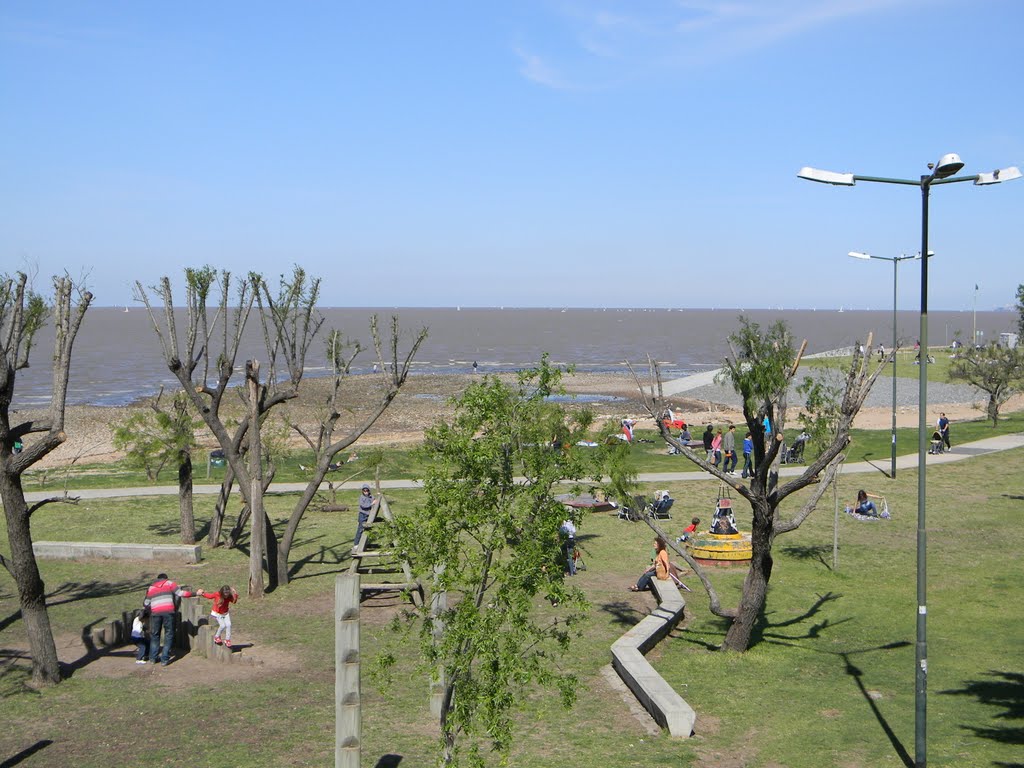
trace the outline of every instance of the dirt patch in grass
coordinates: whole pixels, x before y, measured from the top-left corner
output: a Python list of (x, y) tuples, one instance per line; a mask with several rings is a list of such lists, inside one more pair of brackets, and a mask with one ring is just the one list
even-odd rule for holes
[[(88, 679), (121, 679), (133, 676), (149, 676), (151, 683), (173, 691), (193, 690), (199, 687), (219, 687), (225, 684), (235, 684), (271, 675), (297, 673), (301, 667), (296, 656), (279, 649), (251, 642), (238, 642), (235, 648), (235, 658), (230, 662), (207, 659), (195, 653), (173, 652), (171, 663), (165, 667), (159, 664), (138, 665), (135, 661), (135, 645), (130, 645), (90, 650), (83, 642), (81, 636), (68, 634), (55, 637), (55, 644), (65, 674), (73, 678)], [(28, 648), (5, 647), (3, 654), (11, 660), (20, 659), (27, 664), (30, 657)]]

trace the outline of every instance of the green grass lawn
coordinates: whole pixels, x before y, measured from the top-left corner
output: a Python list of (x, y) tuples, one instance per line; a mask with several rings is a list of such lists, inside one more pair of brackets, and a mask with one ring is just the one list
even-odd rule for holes
[[(589, 623), (564, 666), (583, 680), (578, 703), (568, 712), (546, 693), (526, 693), (511, 765), (540, 768), (567, 762), (614, 766), (901, 766), (913, 752), (917, 472), (905, 471), (894, 482), (877, 475), (842, 475), (839, 504), (862, 486), (887, 498), (893, 520), (863, 524), (840, 514), (838, 566), (833, 566), (834, 507), (832, 493), (802, 528), (778, 539), (765, 619), (746, 655), (716, 653), (727, 625), (709, 614), (703, 593), (687, 594), (687, 621), (651, 653), (652, 663), (698, 712), (695, 738), (681, 741), (649, 734), (603, 677), (612, 641), (655, 607), (650, 596), (626, 591), (650, 558), (652, 534), (647, 526), (596, 513), (586, 518), (578, 533), (588, 569), (575, 579), (593, 604)], [(86, 663), (56, 688), (36, 692), (26, 689), (27, 663), (10, 650), (25, 646), (12, 579), (0, 577), (0, 697), (5, 727), (0, 735), (0, 763), (38, 742), (52, 741), (22, 764), (98, 766), (129, 764), (287, 766), (330, 765), (333, 748), (333, 588), (335, 575), (347, 569), (355, 514), (310, 512), (300, 531), (295, 551), (296, 579), (258, 602), (243, 598), (235, 614), (235, 638), (256, 643), (249, 653), (268, 662), (241, 682), (194, 681), (186, 689), (139, 674), (92, 676)], [(1024, 451), (1018, 450), (928, 469), (929, 763), (934, 766), (1009, 765), (1019, 762), (1022, 738), (1016, 723), (1023, 698), (1024, 618), (1018, 608), (1024, 585), (1021, 568)], [(243, 551), (207, 550), (200, 565), (105, 561), (41, 561), (55, 633), (65, 640), (140, 603), (145, 587), (160, 568), (192, 586), (245, 585), (248, 559)], [(396, 685), (384, 692), (363, 677), (363, 765), (372, 766), (388, 754), (401, 756), (401, 766), (431, 766), (436, 730), (428, 715), (426, 674), (402, 647)], [(33, 533), (39, 539), (175, 542), (175, 499), (85, 500), (76, 506), (48, 505), (33, 515)], [(668, 530), (676, 536), (693, 513), (709, 519), (717, 492), (717, 482), (667, 483), (677, 501)], [(366, 663), (396, 638), (388, 622), (400, 603), (392, 597), (364, 601), (362, 644)], [(745, 574), (743, 568), (727, 568), (711, 574), (726, 604), (733, 604)], [(636, 455), (645, 468), (664, 460), (689, 468), (679, 457), (653, 456), (660, 446), (639, 445)], [(294, 499), (286, 495), (270, 497), (269, 511), (280, 526)], [(396, 515), (419, 501), (418, 491), (389, 493)], [(205, 660), (189, 659), (158, 673), (170, 680)], [(197, 499), (198, 523), (205, 524), (212, 498)], [(736, 502), (741, 527), (749, 528), (749, 514)], [(221, 748), (212, 745), (211, 729), (225, 734)], [(338, 500), (354, 505), (356, 492), (344, 492)], [(126, 647), (122, 664), (133, 665)], [(64, 662), (79, 657), (64, 650)]]
[[(932, 346), (929, 351), (934, 361), (927, 366), (927, 377), (929, 382), (944, 383), (956, 383), (948, 377), (954, 353), (949, 348)], [(896, 378), (919, 379), (919, 367), (917, 363), (917, 353), (911, 348), (903, 348), (896, 353)], [(849, 356), (830, 357), (804, 358), (801, 362), (801, 368), (828, 368), (845, 372), (853, 359)], [(879, 378), (892, 379), (892, 364), (888, 363), (884, 367)], [(880, 363), (875, 354), (870, 361), (872, 369)]]
[[(683, 456), (667, 454), (666, 445), (655, 430), (637, 430), (636, 435), (639, 439), (631, 448), (631, 459), (639, 472), (670, 472), (691, 471), (696, 468)], [(1000, 418), (999, 424), (993, 429), (991, 421), (980, 418), (970, 421), (956, 422), (951, 425), (951, 442), (955, 445), (1004, 434), (1024, 431), (1024, 412), (1015, 412)], [(891, 455), (891, 430), (873, 430), (853, 429), (851, 433), (851, 443), (847, 452), (849, 461), (888, 462)], [(897, 455), (917, 454), (917, 427), (897, 429)], [(737, 444), (739, 445), (745, 430), (741, 424), (737, 428)], [(738, 465), (742, 467), (742, 456)]]

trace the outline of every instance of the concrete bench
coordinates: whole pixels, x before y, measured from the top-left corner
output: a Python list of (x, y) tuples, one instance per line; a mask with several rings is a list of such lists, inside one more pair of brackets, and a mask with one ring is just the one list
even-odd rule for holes
[(660, 726), (667, 729), (672, 737), (687, 738), (693, 733), (696, 714), (686, 701), (655, 671), (644, 655), (669, 633), (683, 617), (685, 602), (674, 582), (654, 579), (651, 585), (659, 603), (658, 608), (618, 639), (612, 646), (612, 666), (640, 702)]
[(34, 541), (33, 546), (34, 553), (38, 558), (51, 559), (66, 559), (89, 558), (152, 560), (156, 559), (172, 559), (194, 564), (201, 561), (201, 545), (126, 544), (93, 542), (76, 542)]

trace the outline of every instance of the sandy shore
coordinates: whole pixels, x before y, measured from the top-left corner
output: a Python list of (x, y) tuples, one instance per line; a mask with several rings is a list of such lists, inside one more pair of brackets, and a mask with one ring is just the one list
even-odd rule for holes
[[(477, 377), (471, 374), (410, 376), (403, 391), (358, 445), (391, 445), (419, 441), (424, 430), (452, 412), (449, 401)], [(54, 467), (68, 464), (113, 461), (120, 457), (112, 441), (112, 426), (135, 410), (148, 408), (150, 404), (143, 402), (122, 407), (74, 406), (68, 408), (65, 427), (68, 440), (37, 466)], [(565, 379), (566, 390), (571, 394), (607, 396), (589, 404), (600, 418), (617, 420), (627, 417), (637, 419), (641, 428), (653, 426), (653, 422), (645, 411), (634, 379), (627, 373), (582, 373)], [(303, 382), (303, 395), (279, 409), (275, 428), (288, 435), (292, 445), (301, 446), (303, 441), (283, 424), (284, 417), (309, 430), (318, 422), (317, 415), (329, 393), (329, 379), (311, 378)], [(358, 423), (380, 397), (379, 383), (375, 375), (351, 376), (343, 383), (342, 400), (346, 408), (336, 438), (345, 426)], [(734, 408), (713, 401), (690, 399), (684, 393), (671, 397), (671, 404), (692, 424), (742, 422), (742, 414)], [(943, 410), (955, 425), (957, 421), (978, 419), (981, 415), (980, 398), (975, 402), (929, 404), (929, 411), (936, 414)], [(863, 408), (855, 426), (867, 429), (887, 429), (891, 424), (891, 407)], [(915, 407), (897, 409), (897, 424), (903, 428), (917, 425), (917, 411)], [(1005, 412), (1024, 409), (1024, 396), (1017, 396), (1006, 405)], [(205, 448), (217, 447), (202, 428), (199, 441)], [(238, 397), (228, 396), (231, 411), (241, 413)], [(41, 416), (39, 412), (23, 411), (15, 415), (21, 419)]]

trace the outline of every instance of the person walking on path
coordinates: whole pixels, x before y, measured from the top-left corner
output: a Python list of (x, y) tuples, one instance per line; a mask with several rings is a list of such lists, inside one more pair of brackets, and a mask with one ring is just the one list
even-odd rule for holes
[(353, 551), (357, 548), (363, 533), (365, 525), (368, 521), (374, 502), (369, 484), (363, 484), (359, 500), (359, 505), (358, 522), (353, 545)]
[(228, 585), (224, 585), (216, 592), (206, 592), (200, 588), (196, 591), (197, 596), (214, 601), (210, 615), (217, 621), (218, 627), (214, 634), (213, 643), (221, 645), (221, 633), (224, 637), (223, 644), (228, 648), (232, 647), (231, 636), (231, 628), (230, 605), (237, 602), (239, 596), (237, 591)]
[[(144, 604), (150, 611), (150, 661), (155, 664), (158, 659), (158, 651), (161, 665), (165, 666), (169, 664), (170, 652), (175, 632), (175, 616), (180, 598), (193, 596), (192, 592), (179, 586), (164, 573), (160, 573), (154, 583), (148, 588)], [(164, 635), (161, 649), (161, 631)]]
[(738, 461), (736, 453), (735, 436), (735, 425), (730, 424), (727, 431), (722, 440), (722, 449), (725, 456), (725, 459), (723, 468), (726, 474), (733, 474)]
[(754, 472), (751, 459), (753, 447), (753, 443), (751, 433), (747, 432), (743, 440), (742, 447), (744, 460), (744, 464), (741, 475), (742, 479), (753, 475)]
[(949, 434), (949, 428), (950, 422), (945, 413), (941, 412), (937, 421), (937, 429), (947, 450), (951, 449)]
[(723, 435), (721, 429), (718, 429), (712, 440), (711, 446), (713, 454), (713, 465), (717, 468), (722, 461), (722, 451)]

